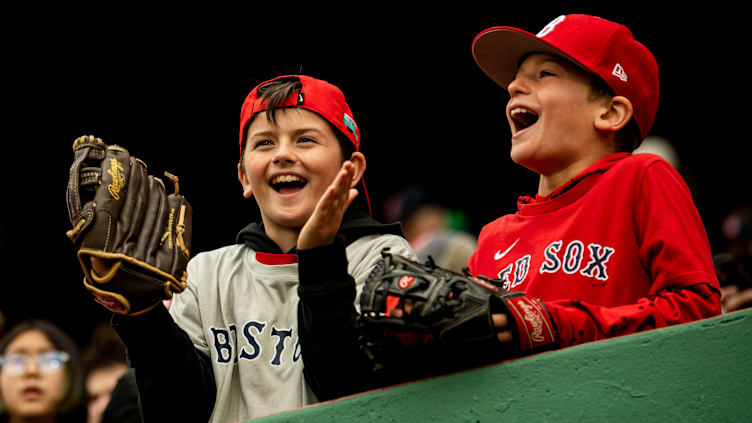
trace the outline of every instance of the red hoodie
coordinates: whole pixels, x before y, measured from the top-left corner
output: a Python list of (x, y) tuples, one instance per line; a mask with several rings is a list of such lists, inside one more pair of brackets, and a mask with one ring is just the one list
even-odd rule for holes
[(687, 186), (676, 170), (660, 157), (649, 154), (618, 153), (597, 162), (546, 197), (519, 197), (517, 213), (501, 217), (485, 226), (479, 235), (478, 246), (468, 264), (472, 273), (503, 280), (507, 289), (524, 292), (541, 300), (551, 315), (561, 347), (719, 315), (721, 311), (719, 285), (715, 275), (708, 238)]

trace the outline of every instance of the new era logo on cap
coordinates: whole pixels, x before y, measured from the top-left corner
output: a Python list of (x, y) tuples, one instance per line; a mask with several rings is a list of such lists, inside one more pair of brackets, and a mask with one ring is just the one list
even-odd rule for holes
[(612, 72), (612, 74), (624, 82), (628, 82), (628, 77), (626, 73), (622, 67), (619, 63), (617, 63), (614, 68)]

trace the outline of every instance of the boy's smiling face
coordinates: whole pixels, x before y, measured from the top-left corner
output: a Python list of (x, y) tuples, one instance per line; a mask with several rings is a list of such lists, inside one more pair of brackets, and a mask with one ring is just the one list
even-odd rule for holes
[(267, 231), (288, 230), (299, 230), (311, 215), (322, 195), (332, 182), (342, 166), (342, 150), (332, 127), (318, 115), (307, 110), (296, 108), (285, 108), (276, 111), (276, 125), (268, 121), (264, 112), (255, 117), (246, 133), (247, 141), (242, 160), (246, 171), (239, 170), (239, 177), (246, 197), (255, 196)]
[(528, 56), (521, 64), (515, 78), (507, 88), (511, 97), (506, 109), (506, 113), (512, 132), (512, 142), (511, 157), (513, 161), (543, 175), (549, 175), (563, 170), (588, 154), (593, 145), (594, 121), (603, 108), (602, 102), (589, 100), (590, 84), (584, 72), (572, 64), (554, 55), (542, 53), (535, 53)]

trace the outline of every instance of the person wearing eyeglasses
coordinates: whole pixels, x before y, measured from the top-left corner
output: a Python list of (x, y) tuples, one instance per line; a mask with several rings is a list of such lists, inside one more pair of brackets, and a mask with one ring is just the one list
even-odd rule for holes
[(52, 323), (37, 319), (32, 319), (20, 323), (8, 332), (0, 343), (0, 422), (15, 423), (31, 422), (52, 423), (82, 422), (86, 421), (86, 405), (84, 375), (83, 369), (76, 344), (66, 333)]

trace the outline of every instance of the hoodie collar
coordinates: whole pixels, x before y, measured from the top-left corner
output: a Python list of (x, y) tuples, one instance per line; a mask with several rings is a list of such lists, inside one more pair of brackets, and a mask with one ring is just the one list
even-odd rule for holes
[(522, 196), (518, 198), (518, 206), (522, 205), (535, 204), (541, 203), (552, 200), (564, 194), (572, 189), (580, 182), (592, 175), (603, 173), (625, 158), (632, 154), (623, 152), (608, 156), (596, 162), (583, 171), (560, 186), (546, 196), (541, 196), (537, 194), (534, 196)]

